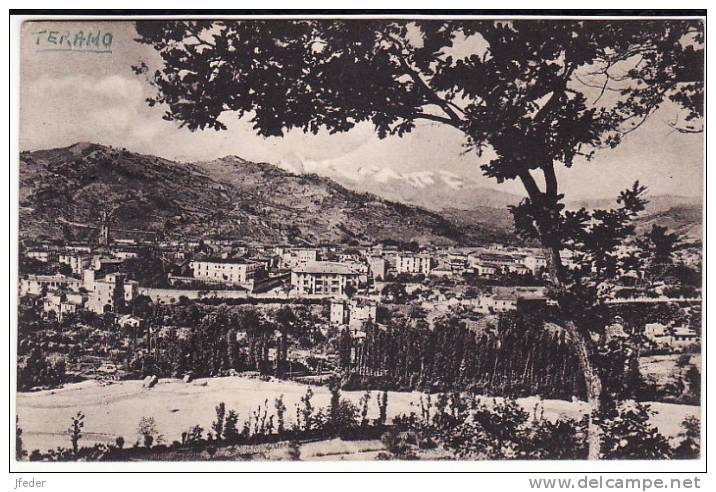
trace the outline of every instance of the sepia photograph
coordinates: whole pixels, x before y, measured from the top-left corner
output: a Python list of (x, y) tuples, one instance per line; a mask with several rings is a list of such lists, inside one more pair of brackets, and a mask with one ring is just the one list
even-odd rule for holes
[(705, 401), (702, 392), (705, 211), (705, 11), (603, 15), (334, 14), (307, 15), (85, 15), (75, 18), (35, 15), (18, 26), (18, 152), (13, 154), (16, 220), (11, 335), (13, 457), (15, 465), (41, 461), (48, 472), (60, 462), (80, 462), (87, 472), (97, 462), (390, 462), (384, 470), (397, 470), (402, 461), (510, 462), (605, 462), (701, 460)]

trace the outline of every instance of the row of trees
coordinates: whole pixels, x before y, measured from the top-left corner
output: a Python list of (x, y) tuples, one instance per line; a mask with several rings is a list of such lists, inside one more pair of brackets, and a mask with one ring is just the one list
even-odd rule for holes
[[(346, 331), (341, 334), (338, 345), (340, 365), (347, 375), (345, 384), (349, 387), (369, 387), (373, 385), (402, 390), (421, 389), (431, 391), (470, 390), (483, 394), (515, 396), (538, 395), (550, 398), (586, 397), (585, 384), (568, 332), (555, 325), (545, 325), (544, 316), (528, 312), (501, 315), (497, 320), (472, 322), (453, 315), (436, 320), (432, 329), (424, 323), (394, 317), (385, 330), (368, 323), (364, 338), (354, 338)], [(638, 396), (643, 387), (636, 359), (638, 353), (624, 344), (614, 341), (600, 345), (600, 358), (609, 360), (602, 372), (609, 388), (604, 397), (615, 398)]]
[[(284, 375), (289, 366), (288, 349), (290, 344), (306, 347), (311, 347), (323, 341), (323, 336), (317, 328), (317, 321), (310, 308), (285, 306), (268, 312), (249, 307), (234, 309), (222, 307), (200, 311), (195, 305), (176, 308), (155, 306), (145, 321), (144, 333), (147, 350), (146, 354), (134, 360), (132, 366), (146, 374), (177, 375), (191, 373), (197, 376), (208, 376), (231, 370), (255, 370), (265, 374)], [(193, 320), (190, 329), (177, 328), (176, 322)], [(270, 349), (275, 349), (275, 357), (270, 357)]]

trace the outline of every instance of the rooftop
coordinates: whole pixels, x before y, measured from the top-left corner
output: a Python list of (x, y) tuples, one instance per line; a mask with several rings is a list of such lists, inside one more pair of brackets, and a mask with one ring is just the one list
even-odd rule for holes
[(80, 280), (73, 277), (66, 276), (61, 274), (48, 275), (28, 274), (27, 277), (28, 280), (45, 281), (66, 281), (73, 282), (71, 281), (80, 282)]
[(198, 258), (191, 261), (197, 263), (207, 263), (228, 264), (247, 264), (249, 263), (246, 259), (242, 258)]
[(318, 273), (331, 274), (357, 275), (358, 273), (346, 265), (338, 262), (318, 261), (316, 262), (310, 262), (304, 265), (298, 266), (292, 270), (293, 272), (300, 273), (305, 273), (320, 274)]

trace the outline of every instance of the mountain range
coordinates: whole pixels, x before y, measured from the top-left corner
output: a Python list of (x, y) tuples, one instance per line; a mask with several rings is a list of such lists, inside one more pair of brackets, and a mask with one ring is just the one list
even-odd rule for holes
[[(62, 221), (96, 226), (101, 210), (114, 210), (114, 228), (156, 232), (167, 237), (234, 237), (250, 242), (272, 242), (310, 244), (334, 242), (371, 242), (389, 239), (440, 244), (479, 244), (487, 242), (513, 240), (513, 225), (507, 206), (519, 202), (519, 196), (481, 187), (469, 179), (444, 170), (403, 173), (371, 165), (360, 168), (352, 175), (327, 172), (331, 177), (295, 172), (266, 163), (255, 163), (234, 155), (208, 161), (185, 163), (92, 143), (78, 143), (67, 147), (20, 153), (20, 238), (61, 238), (67, 231)], [(699, 199), (663, 195), (652, 198), (641, 228), (653, 223), (667, 224), (674, 229), (693, 238), (701, 238), (701, 207)], [(609, 199), (569, 203), (570, 208), (609, 206)]]
[[(279, 164), (289, 171), (297, 173), (314, 172), (331, 178), (351, 190), (372, 193), (387, 199), (417, 206), (437, 212), (460, 227), (477, 225), (501, 231), (512, 231), (512, 217), (507, 208), (520, 202), (522, 196), (485, 187), (473, 178), (442, 169), (399, 172), (390, 167), (381, 167), (371, 164), (352, 169), (338, 166), (326, 162), (316, 163), (308, 162), (300, 166)], [(642, 231), (656, 223), (662, 223), (692, 241), (701, 239), (701, 198), (675, 195), (651, 195), (643, 215), (638, 222), (638, 230)], [(615, 198), (593, 198), (595, 199), (567, 200), (567, 209), (606, 209), (618, 206)]]
[(352, 169), (340, 168), (334, 165), (322, 163), (313, 165), (309, 163), (300, 166), (282, 165), (287, 171), (295, 173), (305, 173), (310, 172), (326, 176), (352, 190), (371, 193), (393, 201), (414, 205), (438, 212), (448, 209), (474, 210), (484, 207), (503, 208), (517, 203), (523, 198), (517, 195), (481, 186), (477, 181), (466, 176), (462, 176), (444, 169), (407, 172), (399, 172), (390, 167), (381, 167), (371, 164)]
[(114, 211), (114, 228), (156, 232), (166, 237), (230, 237), (252, 242), (269, 242), (315, 244), (330, 242), (373, 242), (387, 239), (450, 244), (476, 244), (505, 238), (510, 232), (476, 224), (459, 226), (437, 213), (414, 206), (391, 201), (373, 194), (349, 190), (327, 177), (294, 174), (267, 163), (254, 163), (233, 155), (205, 162), (182, 163), (112, 147), (89, 143), (78, 143), (68, 147), (20, 153), (20, 238), (61, 238), (68, 228), (63, 222), (96, 226), (102, 211)]

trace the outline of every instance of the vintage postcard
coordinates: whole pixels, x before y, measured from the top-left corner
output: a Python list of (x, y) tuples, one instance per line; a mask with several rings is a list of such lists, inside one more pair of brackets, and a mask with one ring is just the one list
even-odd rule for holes
[(699, 460), (702, 456), (702, 327), (704, 167), (705, 13), (642, 17), (415, 15), (271, 16), (32, 17), (19, 27), (19, 152), (11, 158), (17, 169), (17, 252), (14, 398), (14, 458), (19, 464), (43, 461), (45, 471), (62, 462), (96, 462), (381, 461), (527, 461)]

